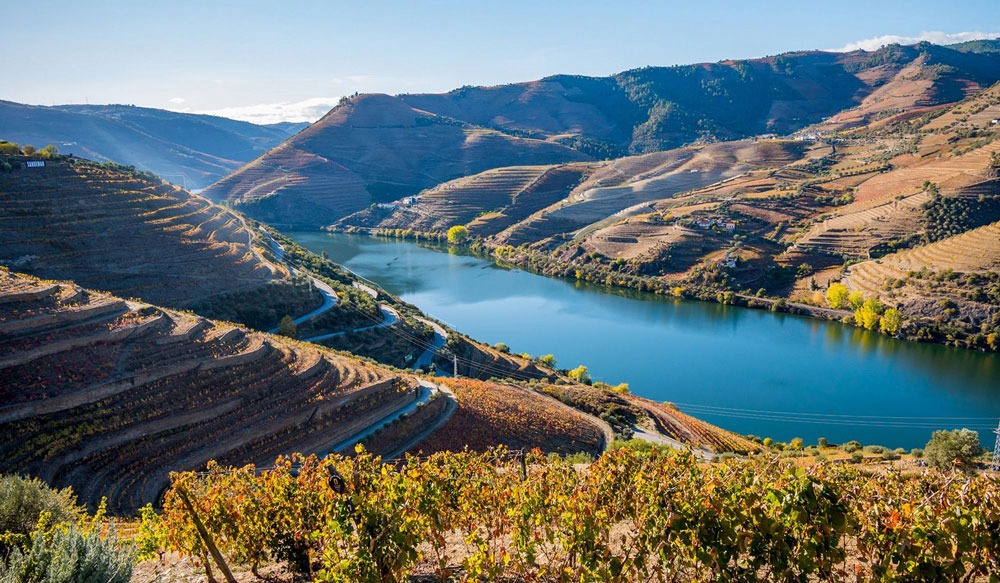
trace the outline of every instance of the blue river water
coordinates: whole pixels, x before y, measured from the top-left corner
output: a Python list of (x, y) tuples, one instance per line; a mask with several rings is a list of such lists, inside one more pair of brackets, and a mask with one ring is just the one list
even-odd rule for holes
[(923, 447), (934, 429), (970, 428), (979, 431), (982, 443), (991, 448), (1000, 413), (1000, 359), (998, 355), (895, 340), (834, 322), (702, 302), (685, 301), (556, 279), (500, 267), (488, 261), (402, 241), (343, 234), (297, 232), (288, 234), (315, 253), (326, 252), (331, 259), (372, 280), (432, 316), (482, 342), (507, 344), (514, 353), (553, 354), (562, 369), (585, 363), (594, 379), (613, 384), (627, 382), (633, 394), (677, 404), (683, 411), (738, 433), (768, 436), (783, 442), (801, 436), (808, 445), (822, 436), (834, 442), (856, 439), (864, 443), (906, 448)]

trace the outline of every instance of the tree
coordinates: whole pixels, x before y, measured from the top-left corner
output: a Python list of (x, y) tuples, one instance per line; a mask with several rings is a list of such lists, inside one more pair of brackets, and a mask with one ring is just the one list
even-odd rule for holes
[(863, 303), (855, 312), (854, 316), (856, 325), (863, 327), (867, 330), (874, 330), (879, 324), (884, 307), (880, 301), (876, 298), (870, 298)]
[(45, 159), (49, 159), (54, 158), (58, 156), (58, 150), (56, 146), (52, 144), (48, 144), (43, 148), (39, 151), (40, 156)]
[(935, 431), (924, 449), (924, 458), (930, 466), (944, 469), (955, 467), (965, 470), (970, 470), (974, 459), (983, 453), (977, 432), (965, 428), (948, 431), (944, 430)]
[(289, 337), (294, 338), (297, 332), (297, 326), (292, 317), (286, 314), (280, 321), (278, 327), (278, 334)]
[(547, 354), (539, 357), (539, 362), (544, 365), (553, 368), (556, 366), (556, 360), (553, 354)]
[(833, 282), (828, 288), (826, 292), (826, 298), (829, 306), (836, 309), (845, 308), (848, 304), (848, 300), (850, 293), (846, 286), (839, 282)]
[(449, 245), (460, 245), (465, 243), (469, 237), (469, 233), (466, 227), (459, 225), (454, 225), (447, 232), (447, 240)]
[(572, 379), (580, 383), (586, 384), (590, 384), (591, 378), (588, 368), (584, 365), (581, 365), (576, 368), (569, 371), (568, 376)]
[(31, 156), (35, 154), (36, 150), (36, 148), (32, 145), (23, 145), (22, 150), (23, 154), (27, 156)]
[(880, 319), (879, 323), (880, 329), (883, 333), (890, 335), (896, 335), (900, 330), (902, 323), (902, 314), (897, 308), (888, 308)]
[(856, 310), (861, 307), (865, 300), (864, 295), (860, 291), (856, 291), (850, 293), (848, 297), (848, 304), (852, 310)]
[(21, 149), (16, 143), (4, 141), (0, 141), (0, 155), (17, 155), (21, 154)]

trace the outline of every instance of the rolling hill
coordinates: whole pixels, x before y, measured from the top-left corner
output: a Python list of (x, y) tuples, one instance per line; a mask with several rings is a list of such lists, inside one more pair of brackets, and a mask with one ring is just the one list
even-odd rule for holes
[[(991, 285), (998, 278), (995, 222), (1000, 220), (1000, 83), (977, 91), (949, 94), (956, 86), (954, 69), (936, 68), (936, 77), (914, 73), (913, 63), (886, 86), (906, 91), (885, 110), (878, 97), (784, 138), (770, 137), (697, 145), (599, 162), (498, 168), (438, 185), (407, 200), (360, 212), (335, 222), (334, 228), (404, 236), (414, 231), (441, 234), (454, 224), (467, 227), (477, 248), (507, 262), (548, 274), (655, 291), (769, 307), (779, 300), (798, 302), (797, 309), (839, 319), (847, 313), (823, 311), (825, 287), (843, 276), (850, 287), (902, 309), (909, 321), (903, 335), (996, 350), (1000, 303)], [(924, 63), (939, 57), (940, 47), (927, 48), (917, 59)], [(928, 105), (932, 95), (957, 97), (957, 102)]]
[(216, 181), (297, 132), (308, 124), (277, 124), (273, 126), (261, 126), (214, 116), (179, 113), (125, 105), (84, 105), (36, 106), (0, 101), (0, 127), (3, 131), (2, 139), (40, 147), (53, 143), (61, 152), (103, 162), (109, 161), (152, 172), (189, 189), (201, 189)]
[(363, 95), (345, 101), (309, 128), (207, 189), (204, 195), (219, 201), (225, 201), (248, 215), (271, 224), (317, 228), (378, 202), (385, 202), (416, 194), (423, 189), (457, 177), (473, 174), (494, 167), (529, 163), (546, 164), (589, 159), (586, 155), (559, 144), (514, 136), (412, 108), (398, 98), (385, 95)]
[(814, 51), (790, 53), (758, 59), (671, 67), (647, 67), (600, 78), (561, 75), (530, 82), (492, 87), (465, 87), (443, 94), (385, 96), (365, 95), (346, 100), (321, 121), (210, 188), (206, 193), (215, 200), (229, 200), (256, 218), (276, 224), (319, 227), (369, 206), (404, 198), (441, 183), (503, 166), (536, 166), (649, 153), (700, 143), (731, 140), (763, 134), (788, 134), (822, 121), (826, 132), (865, 124), (901, 113), (925, 110), (964, 98), (1000, 79), (1000, 56), (989, 52), (968, 52), (924, 43), (912, 46), (891, 45), (874, 52), (831, 53)]

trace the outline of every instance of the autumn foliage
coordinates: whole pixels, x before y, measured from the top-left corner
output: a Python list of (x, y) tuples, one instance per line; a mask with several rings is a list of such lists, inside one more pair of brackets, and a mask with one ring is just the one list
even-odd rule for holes
[(444, 579), (456, 574), (469, 580), (584, 581), (830, 581), (968, 580), (1000, 571), (1000, 488), (996, 478), (929, 471), (916, 475), (827, 464), (803, 468), (762, 456), (701, 465), (688, 453), (637, 452), (625, 449), (607, 453), (586, 470), (536, 452), (523, 456), (499, 448), (481, 454), (443, 453), (390, 466), (362, 451), (356, 457), (286, 458), (265, 472), (211, 466), (206, 474), (176, 473), (161, 519), (173, 548), (195, 555), (204, 552), (178, 494), (186, 491), (216, 543), (232, 560), (253, 563), (283, 559), (318, 581), (402, 581), (418, 567)]

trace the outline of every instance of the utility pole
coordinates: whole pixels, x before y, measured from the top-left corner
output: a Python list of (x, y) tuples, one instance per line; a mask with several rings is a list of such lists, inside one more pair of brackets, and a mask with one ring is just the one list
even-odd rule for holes
[[(458, 378), (458, 369), (457, 354), (453, 354), (453, 378)], [(1000, 437), (998, 437), (998, 444), (1000, 444)]]
[(998, 426), (994, 433), (996, 434), (995, 449), (994, 447), (993, 459), (991, 465), (991, 469), (994, 471), (1000, 471), (1000, 422), (998, 422)]

